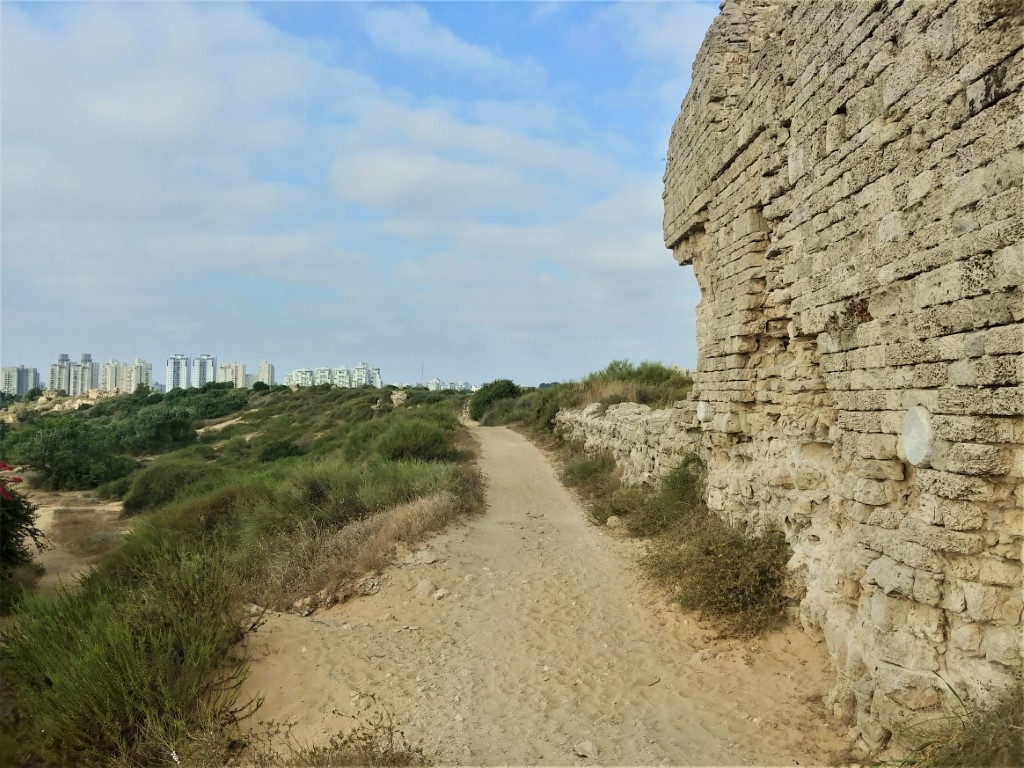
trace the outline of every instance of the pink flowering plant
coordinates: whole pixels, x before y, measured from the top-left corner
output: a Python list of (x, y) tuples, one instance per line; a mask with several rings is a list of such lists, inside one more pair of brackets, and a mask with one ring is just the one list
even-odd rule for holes
[(15, 469), (0, 460), (0, 579), (8, 579), (16, 567), (31, 562), (33, 556), (28, 541), (39, 551), (45, 548), (45, 536), (37, 526), (37, 506), (15, 487), (22, 482), (22, 478), (11, 474)]

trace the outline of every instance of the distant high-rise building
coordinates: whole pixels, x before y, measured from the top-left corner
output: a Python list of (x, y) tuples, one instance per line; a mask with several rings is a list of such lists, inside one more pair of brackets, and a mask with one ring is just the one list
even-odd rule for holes
[(275, 386), (274, 367), (269, 361), (261, 361), (259, 370), (258, 379), (269, 386)]
[(191, 373), (191, 386), (197, 388), (216, 381), (217, 367), (217, 362), (216, 357), (208, 354), (201, 354), (192, 358)]
[(128, 365), (116, 359), (111, 359), (100, 364), (99, 387), (103, 392), (123, 392), (127, 391)]
[(49, 373), (47, 383), (48, 390), (69, 392), (71, 387), (70, 380), (70, 368), (71, 364), (69, 355), (65, 353), (61, 353), (58, 358), (57, 362), (49, 366)]
[(178, 388), (185, 389), (191, 387), (191, 361), (188, 355), (180, 354), (176, 354), (167, 359), (166, 368), (166, 376), (165, 385), (167, 390)]
[(99, 364), (93, 361), (90, 354), (84, 352), (79, 363), (71, 362), (68, 354), (61, 353), (56, 363), (50, 365), (48, 380), (48, 389), (56, 391), (63, 391), (71, 396), (87, 394), (89, 390), (98, 388), (100, 383)]
[(304, 368), (306, 369), (298, 369), (287, 375), (285, 379), (285, 384), (291, 386), (307, 387), (313, 385), (314, 377), (314, 373), (312, 369)]
[(446, 383), (435, 377), (428, 382), (427, 383), (427, 387), (429, 391), (438, 391), (442, 390), (446, 388)]
[(372, 368), (366, 363), (361, 363), (352, 370), (343, 366), (335, 368), (321, 367), (314, 369), (297, 369), (285, 377), (284, 384), (291, 386), (308, 386), (328, 384), (343, 388), (366, 386), (381, 388), (383, 384), (379, 368)]
[(153, 390), (153, 376), (152, 372), (153, 368), (152, 364), (136, 357), (132, 364), (127, 367), (127, 374), (125, 384), (125, 391), (130, 392), (134, 392), (141, 384)]
[(91, 354), (83, 353), (79, 365), (79, 373), (78, 388), (76, 392), (69, 392), (69, 394), (76, 395), (82, 395), (86, 394), (91, 390), (99, 388), (99, 363), (92, 360)]
[(371, 373), (368, 363), (362, 362), (356, 366), (352, 373), (352, 387), (359, 387), (371, 384)]
[(28, 368), (23, 365), (13, 367), (3, 367), (2, 391), (6, 394), (14, 396), (24, 396), (29, 390), (39, 387), (40, 381), (38, 370), (34, 368)]
[(246, 373), (245, 378), (245, 387), (250, 390), (260, 379), (259, 374), (255, 373)]
[(244, 363), (232, 362), (219, 365), (218, 369), (217, 382), (232, 382), (235, 388), (240, 389), (245, 388), (245, 384), (246, 376)]

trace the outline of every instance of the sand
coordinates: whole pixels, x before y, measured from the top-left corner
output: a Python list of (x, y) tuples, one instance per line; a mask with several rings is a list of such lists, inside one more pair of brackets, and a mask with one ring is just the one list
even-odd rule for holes
[(36, 525), (46, 536), (48, 548), (40, 552), (33, 549), (33, 557), (44, 569), (44, 574), (34, 581), (33, 591), (44, 592), (64, 586), (71, 587), (110, 551), (130, 525), (129, 521), (121, 519), (122, 504), (118, 501), (111, 501), (95, 498), (91, 492), (83, 491), (51, 492), (28, 488), (25, 493), (38, 508)]
[[(325, 744), (331, 735), (379, 712), (388, 711), (409, 741), (422, 747), (433, 762), (454, 765), (520, 764), (525, 765), (821, 765), (846, 745), (824, 719), (820, 702), (830, 681), (826, 651), (795, 627), (755, 641), (716, 641), (694, 618), (667, 604), (643, 579), (635, 562), (643, 544), (589, 523), (583, 509), (561, 483), (544, 453), (508, 428), (472, 428), (481, 446), (480, 466), (487, 480), (487, 514), (427, 541), (418, 555), (384, 573), (379, 592), (306, 617), (273, 612), (249, 641), (254, 663), (242, 693), (266, 697), (255, 720), (293, 723), (292, 736), (303, 744)], [(437, 599), (424, 582), (450, 592)]]

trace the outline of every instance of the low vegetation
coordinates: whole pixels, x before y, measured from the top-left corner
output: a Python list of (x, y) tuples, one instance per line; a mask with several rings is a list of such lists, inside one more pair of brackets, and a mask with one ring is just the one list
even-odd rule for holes
[(968, 705), (950, 686), (951, 692), (957, 703), (953, 715), (918, 724), (902, 736), (904, 740), (916, 745), (906, 757), (890, 763), (905, 768), (944, 768), (952, 766), (963, 766), (967, 768), (1006, 767), (1024, 765), (1024, 690), (1020, 686), (1008, 691), (988, 707)]
[(331, 738), (327, 745), (305, 747), (296, 745), (289, 739), (290, 749), (288, 755), (283, 755), (269, 746), (270, 737), (278, 735), (276, 728), (251, 749), (245, 763), (253, 768), (342, 768), (346, 766), (358, 766), (366, 768), (383, 768), (395, 766), (418, 766), (427, 764), (425, 756), (420, 748), (410, 745), (390, 716), (385, 714), (376, 716), (367, 722), (361, 723), (349, 733), (340, 733)]
[[(121, 438), (125, 426), (166, 417), (166, 399), (128, 397), (73, 414), (32, 420), (7, 436), (2, 447), (23, 458), (20, 447), (55, 428), (101, 435), (134, 464), (131, 473), (99, 486), (104, 495), (124, 498), (125, 514), (134, 515), (132, 528), (74, 589), (48, 595), (18, 595), (0, 645), (0, 751), (19, 764), (122, 766), (169, 764), (172, 754), (195, 765), (225, 765), (242, 745), (234, 725), (259, 703), (238, 700), (238, 687), (248, 671), (239, 643), (254, 620), (241, 610), (246, 603), (285, 608), (298, 599), (321, 593), (344, 598), (356, 581), (389, 563), (398, 548), (482, 507), (482, 493), (457, 416), (466, 397), (413, 391), (402, 407), (392, 407), (388, 390), (272, 389), (249, 393), (217, 387), (188, 393), (170, 393), (172, 409), (187, 408), (189, 435), (173, 429), (175, 449), (158, 455), (151, 439), (140, 469)], [(417, 752), (379, 737), (395, 734), (383, 726), (372, 733), (359, 731), (303, 753), (304, 764), (411, 764)], [(48, 474), (41, 481), (53, 487), (66, 487), (64, 476)], [(100, 478), (80, 476), (72, 482), (95, 486)]]
[(723, 635), (738, 636), (752, 635), (782, 624), (788, 602), (786, 595), (786, 564), (791, 553), (783, 535), (773, 529), (754, 535), (730, 525), (708, 511), (705, 502), (705, 467), (699, 456), (687, 456), (653, 488), (624, 486), (612, 455), (605, 453), (587, 453), (580, 444), (559, 443), (553, 419), (558, 410), (598, 402), (605, 406), (621, 402), (636, 402), (657, 407), (669, 406), (688, 395), (692, 382), (678, 370), (647, 362), (635, 366), (625, 361), (618, 361), (578, 383), (552, 385), (515, 394), (507, 381), (500, 384), (501, 398), (488, 393), (478, 419), (484, 424), (516, 424), (535, 438), (558, 443), (564, 481), (580, 493), (594, 523), (604, 525), (614, 516), (630, 535), (651, 539), (650, 553), (643, 561), (650, 576), (670, 593), (680, 605), (714, 621)]
[(474, 394), (470, 407), (470, 416), (486, 425), (517, 424), (529, 430), (536, 436), (550, 436), (554, 431), (554, 416), (560, 409), (583, 406), (598, 402), (606, 406), (624, 402), (633, 402), (656, 407), (666, 407), (686, 398), (692, 387), (692, 380), (680, 370), (649, 362), (634, 365), (626, 361), (615, 361), (601, 371), (591, 374), (580, 382), (550, 384), (534, 389), (519, 388), (510, 380), (500, 380), (487, 385)]
[(705, 508), (704, 463), (696, 455), (688, 455), (654, 487), (632, 487), (623, 485), (610, 454), (586, 455), (578, 445), (563, 448), (563, 480), (580, 491), (595, 524), (606, 524), (613, 515), (631, 536), (651, 538), (650, 552), (643, 561), (649, 575), (663, 586), (682, 607), (714, 621), (723, 636), (749, 636), (781, 625), (786, 613), (786, 564), (791, 553), (782, 533), (769, 530), (756, 537), (726, 523)]

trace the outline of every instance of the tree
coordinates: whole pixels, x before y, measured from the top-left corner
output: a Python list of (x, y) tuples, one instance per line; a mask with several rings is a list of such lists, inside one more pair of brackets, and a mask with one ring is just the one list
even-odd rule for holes
[[(23, 482), (19, 476), (0, 476), (0, 580), (8, 579), (16, 567), (31, 562), (33, 553), (29, 547), (29, 540), (39, 551), (45, 547), (43, 533), (37, 526), (37, 506), (12, 486)], [(13, 467), (0, 461), (0, 472), (7, 473), (13, 471)]]
[(109, 428), (76, 416), (59, 416), (41, 420), (30, 433), (17, 441), (7, 441), (4, 446), (11, 451), (11, 459), (41, 471), (43, 484), (52, 489), (70, 489), (91, 487), (131, 472), (135, 463), (117, 455), (115, 441)]
[(262, 381), (256, 381), (252, 387), (252, 391), (265, 391), (270, 389), (269, 385)]

